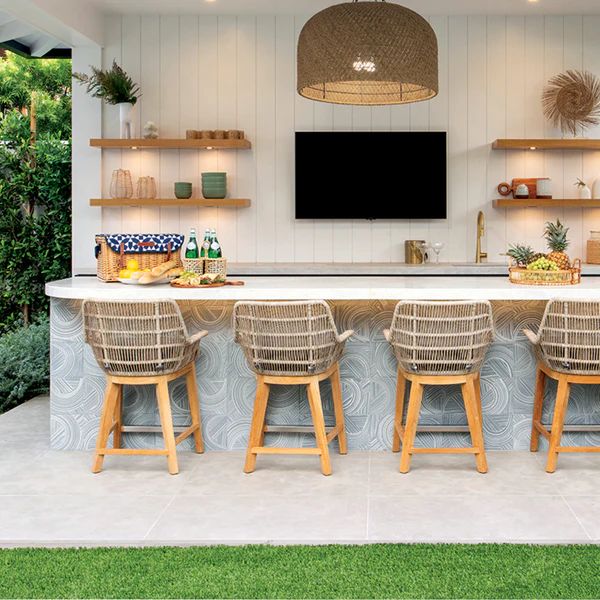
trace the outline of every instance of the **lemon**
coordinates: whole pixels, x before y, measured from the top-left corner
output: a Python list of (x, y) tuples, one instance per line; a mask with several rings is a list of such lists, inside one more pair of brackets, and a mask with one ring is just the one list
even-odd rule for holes
[(138, 271), (140, 267), (139, 268), (139, 264), (137, 260), (132, 258), (133, 259), (128, 259), (126, 265), (126, 269), (130, 271)]
[(130, 278), (131, 276), (131, 270), (127, 269), (121, 269), (119, 273), (119, 278), (126, 279)]

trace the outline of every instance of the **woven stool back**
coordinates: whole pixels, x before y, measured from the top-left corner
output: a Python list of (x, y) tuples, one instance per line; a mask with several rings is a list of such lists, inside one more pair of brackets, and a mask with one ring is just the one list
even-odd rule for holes
[(490, 303), (486, 301), (438, 302), (401, 301), (396, 306), (390, 331), (389, 340), (392, 345), (400, 367), (407, 372), (432, 375), (455, 375), (475, 372), (479, 370), (493, 337), (492, 313)]
[(338, 342), (338, 334), (328, 304), (323, 301), (297, 301), (295, 302), (237, 302), (233, 313), (235, 341), (241, 345), (250, 368), (258, 374), (280, 376), (307, 376), (322, 373), (341, 357), (343, 345)]
[(83, 313), (86, 341), (92, 348), (95, 357), (102, 369), (109, 374), (117, 376), (156, 376), (174, 372), (182, 368), (194, 360), (198, 348), (187, 343), (187, 332), (184, 321), (177, 303), (171, 300), (144, 301), (115, 301), (87, 300), (83, 303)]
[(556, 371), (584, 375), (595, 375), (600, 374), (600, 301), (592, 300), (571, 300), (556, 299), (548, 301), (539, 331), (539, 344), (540, 358), (552, 369)]

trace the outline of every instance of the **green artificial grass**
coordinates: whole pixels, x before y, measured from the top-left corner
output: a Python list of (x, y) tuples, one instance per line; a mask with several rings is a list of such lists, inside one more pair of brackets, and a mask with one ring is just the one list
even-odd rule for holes
[(111, 548), (76, 549), (0, 549), (0, 597), (5, 598), (535, 598), (600, 598), (600, 547), (588, 545), (566, 546), (486, 545), (403, 545), (380, 544), (357, 546), (290, 546)]

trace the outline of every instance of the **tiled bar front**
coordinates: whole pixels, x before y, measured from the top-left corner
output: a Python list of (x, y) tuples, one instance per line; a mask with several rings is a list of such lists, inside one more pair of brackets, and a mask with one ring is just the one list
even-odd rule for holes
[[(396, 369), (395, 359), (381, 332), (391, 321), (395, 301), (331, 301), (338, 330), (355, 329), (355, 334), (347, 344), (341, 367), (344, 403), (350, 450), (383, 450), (391, 448)], [(205, 329), (211, 334), (202, 340), (197, 369), (205, 442), (207, 450), (231, 450), (245, 448), (252, 413), (255, 385), (254, 378), (233, 338), (231, 319), (233, 300), (179, 301), (190, 331)], [(531, 348), (521, 330), (540, 323), (545, 301), (494, 301), (493, 306), (495, 338), (482, 369), (482, 396), (486, 447), (491, 450), (523, 450), (529, 447), (535, 363)], [(80, 300), (51, 298), (51, 444), (54, 449), (89, 449), (94, 447), (105, 383), (105, 378), (84, 341)], [(467, 424), (458, 387), (427, 388), (422, 411), (421, 424)], [(275, 424), (308, 425), (311, 421), (307, 402), (300, 387), (273, 387), (267, 419)], [(125, 388), (124, 419), (127, 425), (159, 425), (158, 416), (151, 387)], [(600, 423), (599, 390), (594, 386), (573, 386), (567, 422), (574, 424)], [(173, 412), (176, 425), (188, 423), (188, 409), (183, 381), (172, 384)], [(464, 434), (424, 433), (418, 436), (418, 443), (425, 445), (462, 445), (467, 442)], [(269, 434), (266, 441), (275, 445), (294, 443), (310, 445), (314, 443), (314, 437), (297, 434)], [(162, 443), (154, 434), (134, 433), (125, 435), (125, 446), (146, 447)], [(329, 386), (326, 382), (322, 386), (326, 417), (333, 418)], [(565, 434), (592, 443), (599, 443), (597, 433)], [(182, 448), (191, 448), (191, 440), (185, 440)], [(553, 397), (555, 389), (551, 384), (547, 394)]]

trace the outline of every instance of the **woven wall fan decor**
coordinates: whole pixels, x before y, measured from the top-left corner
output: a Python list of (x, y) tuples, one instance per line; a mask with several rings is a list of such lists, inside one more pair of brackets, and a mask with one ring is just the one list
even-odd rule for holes
[(357, 105), (381, 105), (409, 103), (431, 99), (438, 94), (438, 48), (435, 33), (427, 21), (417, 13), (405, 7), (383, 0), (355, 0), (326, 8), (309, 19), (300, 33), (297, 52), (297, 92), (308, 99), (330, 103)]
[(587, 71), (568, 70), (551, 78), (543, 91), (542, 100), (544, 115), (555, 127), (559, 127), (563, 133), (570, 133), (575, 136), (580, 129), (600, 124), (600, 80), (594, 75)]

